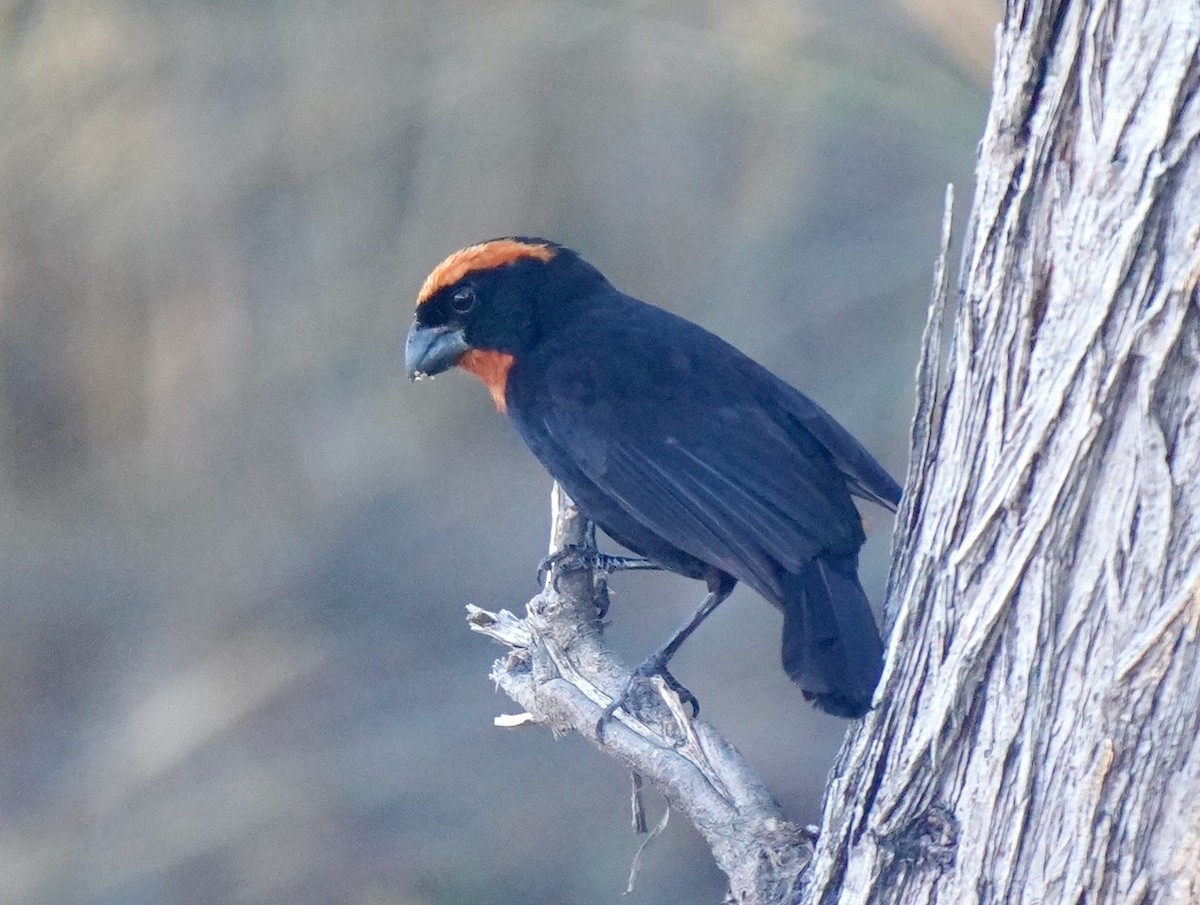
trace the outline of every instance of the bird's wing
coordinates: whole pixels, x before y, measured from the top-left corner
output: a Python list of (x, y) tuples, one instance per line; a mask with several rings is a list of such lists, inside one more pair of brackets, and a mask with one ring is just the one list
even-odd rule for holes
[(659, 350), (651, 357), (639, 354), (619, 367), (610, 359), (599, 361), (596, 356), (557, 356), (540, 386), (539, 402), (512, 414), (538, 432), (630, 517), (678, 548), (761, 588), (777, 588), (779, 567), (795, 572), (821, 551), (855, 552), (862, 543), (861, 521), (837, 467), (815, 438), (781, 423), (746, 385), (723, 382), (724, 370), (691, 354)]
[(851, 434), (819, 405), (781, 379), (770, 375), (778, 390), (774, 397), (780, 406), (800, 430), (815, 438), (828, 453), (853, 494), (895, 511), (901, 498), (902, 488), (892, 477)]

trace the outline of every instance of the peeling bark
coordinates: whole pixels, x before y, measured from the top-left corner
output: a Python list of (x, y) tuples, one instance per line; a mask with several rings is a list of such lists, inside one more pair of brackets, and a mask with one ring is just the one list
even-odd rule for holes
[(877, 709), (852, 732), (835, 772), (805, 903), (905, 902), (1200, 902), (1200, 646), (1200, 303), (1196, 292), (1200, 271), (1200, 8), (1191, 3), (1010, 3), (998, 55), (993, 105), (980, 151), (978, 179), (949, 351), (942, 361), (939, 345), (945, 294), (936, 302), (922, 366), (921, 401), (889, 588), (889, 660)]

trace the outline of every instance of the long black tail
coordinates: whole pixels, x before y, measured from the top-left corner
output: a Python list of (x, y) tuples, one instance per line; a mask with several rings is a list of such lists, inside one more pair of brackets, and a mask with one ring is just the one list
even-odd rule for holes
[(841, 717), (856, 718), (867, 712), (882, 670), (883, 645), (866, 596), (857, 578), (857, 555), (825, 556), (810, 563), (798, 574), (781, 575), (785, 597), (782, 658), (785, 671), (803, 690), (805, 697), (821, 710)]

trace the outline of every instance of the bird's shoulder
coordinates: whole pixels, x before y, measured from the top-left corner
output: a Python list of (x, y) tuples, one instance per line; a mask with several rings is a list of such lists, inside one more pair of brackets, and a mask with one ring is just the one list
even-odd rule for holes
[(761, 380), (752, 361), (723, 340), (698, 325), (668, 311), (614, 291), (596, 297), (591, 305), (558, 325), (539, 342), (527, 361), (522, 361), (520, 377), (548, 397), (566, 396), (577, 404), (620, 410), (627, 414), (645, 408), (660, 410), (682, 404), (704, 404), (718, 407), (748, 402), (754, 395), (752, 384)]

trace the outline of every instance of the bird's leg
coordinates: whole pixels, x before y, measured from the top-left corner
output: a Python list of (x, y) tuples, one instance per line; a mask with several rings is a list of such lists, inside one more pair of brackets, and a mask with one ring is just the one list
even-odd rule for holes
[(732, 592), (735, 582), (731, 577), (723, 575), (710, 582), (710, 590), (695, 613), (657, 650), (635, 669), (618, 696), (606, 707), (597, 724), (597, 733), (602, 736), (604, 724), (610, 720), (618, 708), (624, 707), (638, 681), (656, 675), (661, 675), (674, 692), (692, 708), (692, 717), (698, 716), (700, 704), (693, 694), (676, 680), (667, 669), (668, 663), (685, 641), (698, 627)]

